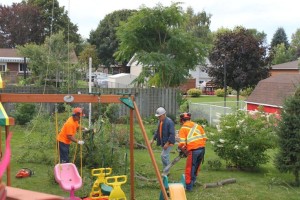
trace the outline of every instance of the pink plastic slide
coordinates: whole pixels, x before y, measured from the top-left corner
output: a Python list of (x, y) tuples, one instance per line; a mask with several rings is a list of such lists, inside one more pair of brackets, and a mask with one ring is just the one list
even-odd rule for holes
[(57, 164), (54, 169), (54, 173), (56, 181), (58, 182), (61, 188), (65, 191), (69, 191), (70, 193), (70, 200), (74, 200), (81, 199), (77, 197), (76, 198), (74, 194), (77, 189), (81, 188), (82, 184), (82, 179), (80, 176), (76, 167), (73, 163), (64, 163), (60, 164)]

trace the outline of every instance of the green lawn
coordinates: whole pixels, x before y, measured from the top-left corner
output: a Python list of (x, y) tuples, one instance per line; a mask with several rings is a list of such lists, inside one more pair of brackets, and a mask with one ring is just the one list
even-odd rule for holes
[[(281, 174), (273, 167), (272, 160), (258, 170), (249, 172), (245, 171), (231, 170), (226, 169), (224, 165), (218, 170), (209, 169), (207, 162), (211, 159), (218, 159), (208, 142), (205, 160), (198, 177), (198, 181), (202, 184), (195, 187), (193, 191), (186, 194), (188, 200), (213, 199), (221, 199), (230, 200), (234, 199), (253, 200), (260, 199), (273, 200), (281, 199), (294, 200), (299, 199), (300, 193), (300, 188), (295, 188), (288, 184), (294, 180), (292, 174)], [(38, 156), (39, 152), (36, 152), (29, 155), (33, 158), (31, 163), (20, 162), (20, 155), (28, 148), (28, 144), (39, 144), (39, 133), (35, 133), (31, 129), (28, 135), (28, 130), (24, 127), (15, 126), (10, 129), (13, 131), (12, 146), (12, 155), (11, 166), (12, 186), (15, 187), (59, 195), (67, 197), (68, 193), (61, 190), (58, 184), (54, 183), (53, 168), (55, 164), (53, 158), (53, 163), (48, 165), (43, 162), (35, 163), (35, 156)], [(134, 151), (135, 169), (136, 173), (151, 180), (155, 180), (155, 173), (148, 151), (141, 149)], [(158, 182), (144, 181), (135, 178), (135, 200), (154, 200), (159, 198), (160, 188)], [(171, 169), (171, 174), (169, 177), (169, 182), (179, 182), (185, 166), (185, 159), (183, 159)], [(84, 185), (81, 190), (76, 192), (77, 196), (87, 196), (91, 190), (91, 176), (89, 170), (85, 169), (83, 175)], [(236, 183), (225, 185), (220, 187), (204, 189), (203, 185), (207, 183), (211, 183), (226, 179), (235, 177)], [(35, 175), (29, 178), (19, 179), (14, 177), (18, 170), (24, 167), (29, 168), (35, 171)], [(127, 170), (128, 180), (122, 187), (126, 194), (128, 199), (130, 199), (130, 181), (129, 173)], [(160, 153), (160, 148), (154, 146), (154, 155), (161, 170)], [(54, 148), (48, 148), (45, 156), (54, 157), (55, 152)], [(177, 152), (173, 151), (171, 155), (172, 160), (177, 156)], [(146, 126), (147, 134), (151, 137), (150, 129), (153, 125), (150, 128)], [(39, 145), (40, 150), (44, 150), (46, 145)], [(135, 129), (140, 134), (138, 125)], [(5, 182), (5, 175), (2, 180)], [(129, 149), (123, 151), (129, 152)]]

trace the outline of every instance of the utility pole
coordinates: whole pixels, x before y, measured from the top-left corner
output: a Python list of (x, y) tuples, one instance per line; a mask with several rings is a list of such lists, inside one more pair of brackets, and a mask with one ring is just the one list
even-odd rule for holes
[(24, 70), (24, 79), (26, 79), (27, 63), (26, 65), (26, 57), (24, 57), (23, 72)]
[(225, 60), (223, 61), (224, 73), (224, 81), (223, 79), (224, 83), (224, 114), (226, 114), (226, 103), (227, 89), (227, 85), (226, 81), (227, 83), (226, 78), (227, 78), (226, 74), (227, 76), (226, 61), (226, 56), (225, 54), (221, 54), (221, 57)]

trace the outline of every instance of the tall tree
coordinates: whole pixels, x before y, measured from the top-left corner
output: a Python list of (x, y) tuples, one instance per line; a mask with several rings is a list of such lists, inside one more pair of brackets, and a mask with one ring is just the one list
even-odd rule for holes
[(71, 53), (74, 48), (72, 44), (68, 45), (64, 40), (64, 36), (62, 32), (58, 33), (46, 38), (44, 44), (40, 45), (32, 44), (27, 44), (23, 46), (17, 46), (18, 52), (19, 55), (30, 58), (30, 62), (29, 67), (32, 72), (33, 77), (37, 79), (36, 84), (44, 84), (44, 81), (54, 80), (56, 86), (58, 86), (59, 81), (68, 80), (69, 82), (71, 72), (73, 73), (77, 70), (74, 70), (72, 65), (70, 65), (70, 61)]
[(100, 61), (97, 56), (96, 46), (88, 44), (89, 45), (86, 45), (81, 53), (80, 52), (79, 59), (80, 63), (82, 63), (83, 69), (82, 67), (81, 71), (88, 71), (89, 62), (89, 58), (92, 58), (92, 67), (96, 68), (96, 70), (98, 66), (100, 62)]
[(292, 33), (291, 42), (290, 48), (291, 47), (293, 52), (295, 53), (294, 55), (294, 59), (296, 59), (300, 57), (300, 29), (297, 29), (295, 33), (293, 35)]
[(282, 44), (279, 44), (275, 47), (273, 49), (273, 55), (272, 64), (274, 65), (283, 63), (291, 61), (295, 59), (295, 52), (291, 47), (287, 49), (285, 47), (284, 43), (280, 43)]
[(284, 44), (286, 49), (290, 48), (289, 47), (289, 43), (287, 37), (287, 36), (284, 29), (281, 27), (279, 27), (274, 34), (271, 42), (271, 48), (274, 49), (277, 45), (282, 43)]
[(63, 31), (65, 41), (70, 41), (68, 42), (76, 44), (80, 43), (80, 35), (76, 32), (78, 32), (78, 26), (73, 24), (68, 16), (68, 14), (64, 7), (65, 6), (61, 7), (60, 8), (58, 0), (48, 1), (50, 0), (23, 0), (22, 2), (27, 4), (30, 5), (38, 7), (41, 13), (42, 17), (46, 24), (45, 31), (44, 29), (45, 33), (46, 36), (50, 36), (52, 34), (58, 33), (59, 31)]
[(44, 42), (45, 36), (44, 31), (45, 27), (45, 23), (40, 13), (38, 7), (21, 3), (15, 3), (10, 6), (4, 6), (0, 5), (0, 48), (14, 48), (18, 45), (23, 45), (27, 43), (33, 43), (40, 44)]
[(91, 44), (96, 46), (97, 48), (98, 53), (98, 57), (101, 61), (102, 64), (108, 67), (118, 64), (113, 55), (116, 51), (119, 45), (119, 43), (116, 37), (116, 28), (119, 27), (121, 21), (126, 21), (128, 17), (132, 15), (135, 11), (136, 10), (125, 10), (127, 9), (123, 10), (115, 11), (105, 16), (103, 20), (101, 20), (96, 30), (90, 32), (90, 37), (88, 40)]
[(237, 102), (239, 99), (239, 94), (242, 89), (255, 86), (259, 81), (269, 76), (269, 68), (267, 65), (266, 48), (263, 44), (263, 40), (259, 39), (257, 36), (253, 35), (253, 31), (249, 31), (242, 27), (237, 27), (233, 30), (223, 30), (217, 33), (214, 45), (209, 55), (209, 59), (211, 63), (211, 66), (206, 67), (208, 72), (209, 76), (213, 77), (213, 81), (220, 86), (224, 85), (224, 67), (226, 70), (226, 85), (231, 87), (237, 91)]
[(179, 5), (181, 3), (172, 3), (170, 7), (165, 7), (160, 4), (153, 8), (141, 7), (139, 11), (129, 18), (127, 22), (122, 24), (117, 30), (117, 37), (120, 41), (120, 45), (118, 50), (115, 55), (117, 59), (122, 61), (129, 60), (134, 54), (134, 59), (141, 63), (143, 67), (143, 71), (137, 80), (142, 84), (146, 84), (150, 79), (155, 79), (155, 85), (158, 87), (168, 87), (177, 86), (186, 81), (190, 69), (194, 69), (197, 64), (203, 63), (206, 53), (207, 45), (201, 43), (200, 39), (193, 36), (192, 32), (187, 32), (186, 29), (187, 15)]
[(200, 39), (202, 43), (208, 44), (212, 44), (212, 35), (210, 30), (211, 18), (211, 14), (209, 14), (204, 11), (203, 11), (199, 13), (194, 13), (194, 10), (191, 8), (193, 7), (188, 7), (186, 11), (187, 16), (187, 20), (186, 27), (187, 31), (191, 32), (194, 36), (199, 38)]
[(281, 119), (279, 122), (277, 132), (279, 143), (278, 141), (279, 151), (276, 156), (275, 163), (276, 168), (281, 172), (288, 172), (293, 174), (295, 179), (295, 185), (300, 186), (299, 172), (300, 174), (300, 114), (299, 116), (300, 110), (300, 88), (298, 88), (294, 96), (287, 99), (284, 103), (283, 109), (281, 113)]

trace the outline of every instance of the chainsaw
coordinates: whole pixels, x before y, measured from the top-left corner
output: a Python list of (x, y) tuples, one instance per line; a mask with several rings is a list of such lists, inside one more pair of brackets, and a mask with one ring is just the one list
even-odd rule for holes
[(174, 159), (173, 161), (166, 166), (163, 170), (162, 176), (165, 176), (163, 175), (167, 176), (169, 172), (171, 167), (173, 167), (176, 163), (180, 161), (181, 158), (183, 158), (187, 157), (188, 153), (187, 149), (185, 148), (187, 147), (182, 147), (184, 148), (179, 149), (181, 148), (178, 148), (179, 155), (175, 158)]

